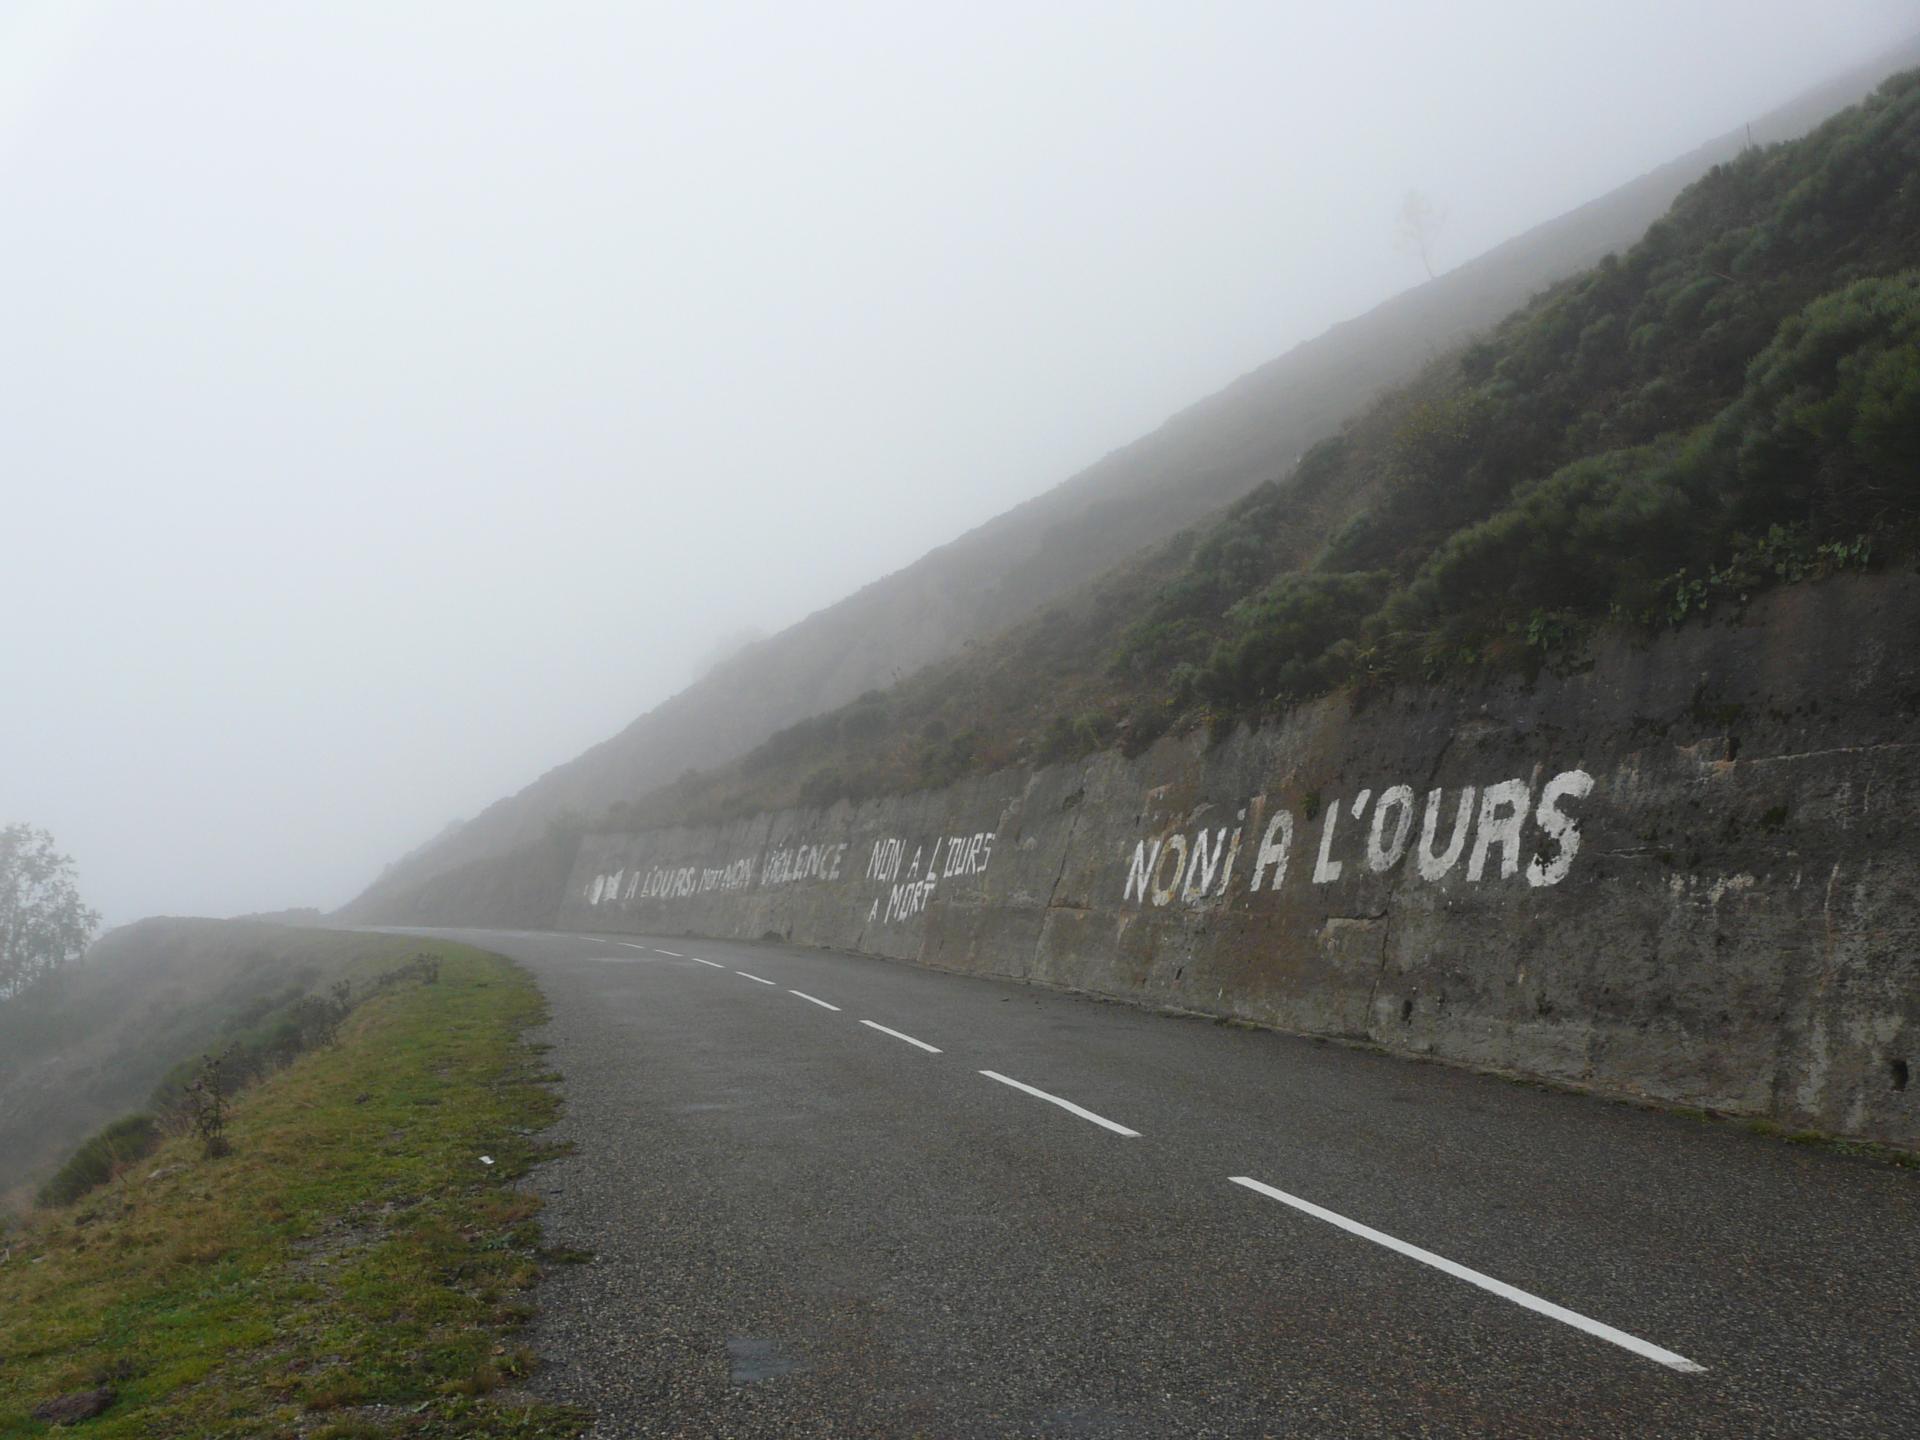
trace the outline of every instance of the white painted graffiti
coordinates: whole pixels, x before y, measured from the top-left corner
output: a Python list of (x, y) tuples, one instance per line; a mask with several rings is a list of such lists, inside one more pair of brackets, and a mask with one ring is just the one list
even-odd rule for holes
[[(1567, 769), (1540, 783), (1524, 777), (1421, 793), (1406, 783), (1294, 808), (1270, 806), (1267, 796), (1253, 797), (1228, 820), (1161, 824), (1122, 851), (1121, 901), (1145, 906), (1204, 905), (1237, 894), (1273, 893), (1287, 883), (1329, 885), (1355, 873), (1381, 875), (1401, 868), (1432, 884), (1456, 875), (1470, 885), (1523, 878), (1529, 887), (1554, 887), (1568, 876), (1582, 845), (1576, 806), (1594, 791), (1595, 779), (1583, 769)], [(918, 840), (893, 834), (870, 841), (864, 872), (845, 866), (852, 841), (786, 844), (718, 866), (658, 866), (600, 872), (583, 881), (582, 898), (589, 905), (687, 897), (809, 882), (860, 884), (868, 922), (889, 925), (918, 918), (929, 909), (942, 883), (987, 873), (995, 852), (996, 832), (982, 831)]]
[[(995, 832), (978, 832), (970, 835), (942, 836), (934, 840), (931, 855), (926, 854), (924, 845), (915, 846), (911, 863), (906, 866), (908, 878), (920, 877), (923, 858), (927, 877), (950, 877), (983, 873), (990, 862)], [(900, 837), (885, 837), (873, 843), (866, 878), (889, 883), (899, 879), (905, 859), (907, 841)]]
[[(1429, 883), (1441, 881), (1465, 860), (1465, 880), (1479, 884), (1491, 873), (1505, 880), (1522, 874), (1529, 820), (1539, 835), (1523, 869), (1528, 886), (1554, 886), (1566, 877), (1580, 848), (1578, 821), (1564, 807), (1589, 796), (1596, 782), (1586, 771), (1575, 769), (1557, 773), (1541, 787), (1537, 799), (1527, 778), (1507, 779), (1481, 788), (1466, 786), (1451, 800), (1443, 788), (1430, 789), (1421, 807), (1411, 785), (1395, 785), (1378, 793), (1364, 788), (1349, 801), (1333, 800), (1306, 819), (1320, 825), (1310, 882), (1319, 886), (1339, 880), (1351, 863), (1379, 875), (1403, 863), (1411, 850), (1418, 875)], [(1237, 881), (1242, 853), (1248, 855), (1248, 893), (1278, 890), (1287, 877), (1299, 826), (1290, 809), (1275, 809), (1255, 840), (1247, 832), (1248, 807), (1260, 811), (1262, 800), (1238, 811), (1233, 824), (1170, 832), (1136, 842), (1126, 862), (1122, 900), (1163, 907), (1178, 900), (1192, 905), (1225, 896)]]
[(803, 845), (774, 851), (767, 856), (761, 875), (761, 885), (788, 884), (810, 879), (839, 880), (848, 843), (822, 845)]
[(930, 854), (924, 845), (915, 846), (910, 864), (906, 859), (907, 840), (902, 837), (884, 837), (874, 842), (870, 854), (866, 878), (890, 886), (884, 904), (876, 897), (869, 911), (868, 921), (889, 924), (919, 916), (931, 902), (940, 880), (985, 873), (991, 860), (995, 832), (979, 832), (935, 838)]
[[(645, 899), (676, 899), (711, 893), (794, 884), (810, 880), (833, 882), (843, 879), (845, 859), (852, 842), (789, 845), (769, 851), (759, 863), (750, 855), (718, 867), (681, 866), (601, 872), (584, 881), (582, 896), (589, 906)], [(985, 873), (992, 858), (994, 832), (973, 832), (915, 844), (908, 860), (908, 839), (888, 836), (873, 843), (865, 878), (890, 886), (885, 905), (886, 922), (914, 917), (925, 910), (940, 880)], [(881, 903), (875, 899), (869, 919), (880, 919)]]
[(718, 867), (656, 867), (643, 871), (638, 868), (594, 875), (584, 886), (583, 897), (589, 905), (630, 901), (638, 898), (683, 898), (705, 893), (735, 891), (749, 887), (753, 883), (755, 860), (748, 856)]
[(881, 918), (883, 923), (889, 924), (916, 917), (926, 909), (937, 889), (938, 877), (930, 875), (921, 880), (898, 883), (891, 886)]
[(648, 899), (675, 899), (713, 893), (733, 892), (761, 886), (787, 885), (809, 880), (836, 881), (841, 878), (848, 842), (821, 844), (802, 844), (769, 851), (761, 861), (749, 854), (722, 866), (657, 866), (643, 871), (637, 868), (597, 874), (585, 882), (581, 894), (588, 905)]

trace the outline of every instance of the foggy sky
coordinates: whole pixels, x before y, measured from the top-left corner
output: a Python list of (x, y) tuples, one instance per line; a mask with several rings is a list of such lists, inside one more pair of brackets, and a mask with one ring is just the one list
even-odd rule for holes
[(1424, 277), (1391, 240), (1400, 196), (1418, 186), (1450, 209), (1436, 262), (1445, 269), (1734, 127), (1901, 38), (1920, 21), (1910, 0), (1601, 3), (994, 5), (128, 4), (0, 0), (0, 817), (52, 828), (108, 919), (342, 903), (399, 853), (608, 735), (685, 683), (725, 635), (781, 628), (1059, 480), (1240, 373)]

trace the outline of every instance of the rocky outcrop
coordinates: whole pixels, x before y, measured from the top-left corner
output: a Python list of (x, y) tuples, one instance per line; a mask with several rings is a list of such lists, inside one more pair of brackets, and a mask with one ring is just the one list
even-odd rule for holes
[(1200, 736), (1031, 772), (1007, 771), (936, 792), (637, 835), (588, 835), (566, 884), (561, 923), (580, 930), (780, 937), (1374, 1043), (1394, 1050), (1920, 1148), (1920, 926), (1920, 851), (1910, 816), (1920, 792), (1920, 578), (1903, 575), (1838, 580), (1773, 592), (1743, 613), (1644, 643), (1610, 638), (1581, 673), (1467, 688), (1407, 686), (1329, 698), (1211, 746)]

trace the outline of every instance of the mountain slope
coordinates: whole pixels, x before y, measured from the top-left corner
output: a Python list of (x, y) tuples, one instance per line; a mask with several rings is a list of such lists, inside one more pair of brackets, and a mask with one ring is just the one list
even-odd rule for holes
[(1629, 641), (1775, 584), (1912, 559), (1920, 546), (1920, 69), (1794, 142), (1748, 151), (1694, 183), (1636, 245), (1555, 288), (1362, 412), (1280, 480), (1265, 482), (1208, 526), (1173, 538), (1002, 634), (872, 697), (790, 727), (733, 765), (609, 807), (600, 828), (640, 830), (946, 786), (966, 776), (1065, 759), (1116, 743), (1135, 754), (1162, 734), (1206, 724), (1214, 735), (1348, 686), (1363, 700), (1400, 682), (1454, 681), (1480, 672), (1584, 668), (1600, 626), (1628, 629)]
[(362, 936), (299, 932), (271, 923), (154, 917), (112, 930), (95, 943), (83, 961), (0, 1007), (0, 1211), (9, 1191), (26, 1191), (89, 1131), (142, 1105), (165, 1074), (222, 1036), (330, 983), (369, 952), (388, 944)]
[[(732, 761), (781, 728), (886, 685), (1024, 619), (1135, 553), (1287, 472), (1302, 453), (1382, 391), (1409, 380), (1434, 352), (1453, 348), (1539, 291), (1635, 240), (1689, 183), (1745, 146), (1745, 132), (1724, 137), (1285, 354), (1053, 489), (743, 653), (622, 731), (394, 865), (344, 912), (356, 918), (398, 919), (445, 911), (433, 896), (450, 886), (472, 896), (471, 866), (539, 843), (570, 816), (594, 815), (615, 801), (635, 799), (687, 772)], [(1786, 139), (1858, 98), (1888, 72), (1920, 59), (1920, 40), (1755, 122), (1755, 140)]]

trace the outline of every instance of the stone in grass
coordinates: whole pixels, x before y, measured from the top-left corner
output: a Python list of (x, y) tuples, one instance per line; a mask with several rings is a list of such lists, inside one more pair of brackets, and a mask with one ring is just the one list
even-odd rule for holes
[(42, 1404), (31, 1413), (34, 1419), (53, 1425), (71, 1425), (99, 1416), (111, 1406), (117, 1397), (115, 1391), (109, 1387), (103, 1386), (95, 1389), (71, 1393)]

